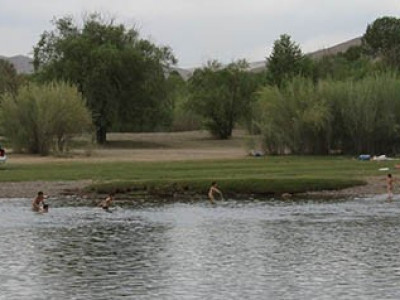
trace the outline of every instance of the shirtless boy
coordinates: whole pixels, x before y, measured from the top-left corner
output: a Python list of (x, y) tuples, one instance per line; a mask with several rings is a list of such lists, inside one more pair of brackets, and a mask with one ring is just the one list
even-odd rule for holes
[(114, 194), (110, 193), (107, 198), (100, 203), (99, 206), (100, 207), (107, 211), (108, 211), (111, 204), (112, 204), (113, 199), (113, 195)]
[(42, 191), (39, 191), (36, 198), (32, 201), (32, 210), (38, 212), (41, 210), (40, 204), (42, 204), (43, 206), (44, 200), (44, 195)]
[(218, 186), (216, 182), (212, 182), (212, 183), (209, 189), (208, 193), (208, 197), (211, 203), (214, 203), (214, 194), (216, 193), (220, 195), (221, 199), (223, 199), (223, 195), (221, 191), (218, 188)]

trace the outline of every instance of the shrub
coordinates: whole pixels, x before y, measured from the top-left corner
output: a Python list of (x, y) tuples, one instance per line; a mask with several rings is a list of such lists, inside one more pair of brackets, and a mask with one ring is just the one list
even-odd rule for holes
[(6, 94), (3, 99), (0, 110), (0, 121), (3, 133), (8, 140), (14, 151), (21, 152), (37, 153), (42, 155), (46, 155), (53, 149), (58, 152), (64, 152), (68, 150), (68, 143), (73, 136), (79, 134), (91, 127), (91, 117), (84, 100), (75, 87), (65, 83), (51, 83), (43, 85), (30, 84), (19, 89), (18, 93), (15, 97), (10, 94)]

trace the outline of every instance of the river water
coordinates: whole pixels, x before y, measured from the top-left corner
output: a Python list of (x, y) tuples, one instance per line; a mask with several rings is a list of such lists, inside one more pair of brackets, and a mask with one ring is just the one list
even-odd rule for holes
[(389, 203), (381, 196), (343, 201), (295, 201), (291, 202), (273, 201), (225, 201), (213, 206), (205, 201), (194, 203), (152, 204), (137, 206), (118, 204), (113, 213), (107, 213), (87, 202), (64, 199), (52, 200), (49, 214), (39, 214), (31, 212), (29, 199), (0, 199), (0, 299), (86, 299), (338, 299), (400, 299), (400, 199)]

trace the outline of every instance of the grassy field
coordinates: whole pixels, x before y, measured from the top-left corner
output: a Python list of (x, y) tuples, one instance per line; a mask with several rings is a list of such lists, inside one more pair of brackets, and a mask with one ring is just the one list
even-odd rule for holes
[(86, 190), (101, 193), (106, 193), (112, 191), (122, 193), (143, 193), (159, 195), (173, 195), (177, 193), (205, 193), (211, 182), (215, 180), (227, 194), (271, 194), (294, 193), (330, 189), (338, 189), (365, 184), (365, 179), (386, 174), (378, 169), (387, 167), (393, 170), (398, 161), (371, 162), (359, 161), (350, 157), (279, 156), (249, 157), (245, 145), (249, 138), (244, 132), (236, 131), (232, 139), (223, 141), (213, 139), (205, 132), (114, 134), (108, 135), (108, 142), (105, 147), (97, 148), (87, 157), (84, 149), (72, 152), (71, 157), (65, 158), (10, 154), (8, 162), (0, 167), (0, 182), (11, 182), (42, 181), (46, 182), (91, 180), (92, 184)]
[(393, 168), (396, 161), (374, 162), (365, 162), (346, 157), (321, 157), (301, 156), (267, 157), (258, 158), (250, 157), (241, 159), (184, 161), (170, 161), (138, 162), (116, 161), (112, 162), (96, 161), (56, 161), (28, 163), (15, 163), (11, 161), (1, 167), (0, 181), (29, 181), (40, 180), (44, 181), (77, 180), (91, 179), (94, 183), (87, 190), (103, 193), (111, 191), (126, 193), (137, 191), (144, 191), (155, 194), (169, 195), (175, 193), (186, 192), (203, 193), (212, 180), (217, 180), (223, 190), (234, 193), (251, 194), (269, 194), (292, 193), (328, 189), (338, 189), (363, 184), (365, 178), (372, 176), (385, 175), (377, 169), (385, 167)]

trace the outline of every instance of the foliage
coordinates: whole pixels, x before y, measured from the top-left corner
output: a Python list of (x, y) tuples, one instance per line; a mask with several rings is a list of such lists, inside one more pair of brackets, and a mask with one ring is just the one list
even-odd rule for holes
[(197, 130), (201, 128), (201, 117), (197, 115), (193, 112), (187, 108), (189, 99), (188, 83), (180, 76), (178, 72), (174, 71), (167, 77), (168, 95), (170, 104), (173, 108), (173, 121), (170, 129), (173, 131), (188, 131)]
[(257, 86), (255, 81), (250, 73), (246, 71), (247, 65), (246, 61), (240, 61), (232, 63), (225, 67), (215, 61), (209, 63), (205, 68), (195, 70), (195, 71), (189, 82), (189, 87), (190, 97), (188, 105), (191, 110), (203, 117), (206, 121), (205, 125), (213, 135), (221, 139), (226, 139), (231, 137), (232, 131), (237, 122), (250, 117), (251, 109), (251, 104), (254, 98), (253, 94)]
[(127, 28), (121, 24), (116, 24), (102, 20), (101, 16), (94, 14), (85, 19), (82, 27), (75, 24), (71, 18), (67, 17), (55, 20), (55, 27), (53, 31), (43, 33), (40, 40), (34, 49), (34, 65), (40, 79), (44, 81), (59, 80), (67, 80), (78, 86), (79, 90), (86, 97), (96, 128), (98, 143), (106, 143), (106, 132), (110, 129), (124, 131), (146, 131), (169, 125), (171, 121), (172, 109), (167, 97), (167, 89), (164, 71), (171, 63), (175, 63), (175, 59), (168, 47), (159, 47), (147, 40), (139, 38), (139, 32), (132, 28)]
[(3, 59), (0, 59), (0, 97), (5, 93), (7, 92), (12, 94), (15, 95), (17, 91), (19, 84), (19, 77), (13, 64)]
[(263, 135), (266, 144), (266, 148), (270, 153), (277, 154), (284, 154), (287, 150), (291, 153), (307, 154), (310, 153), (327, 154), (329, 150), (328, 132), (331, 117), (327, 101), (323, 98), (319, 96), (319, 92), (314, 85), (311, 79), (306, 79), (299, 77), (295, 77), (279, 90), (277, 87), (264, 87), (259, 94), (260, 100), (255, 107), (256, 119), (256, 124)]
[(358, 81), (350, 80), (343, 82), (330, 79), (321, 81), (316, 86), (309, 79), (295, 78), (287, 83), (284, 88), (266, 87), (259, 92), (259, 101), (256, 105), (256, 124), (260, 129), (265, 140), (266, 149), (271, 153), (281, 154), (286, 152), (304, 154), (326, 154), (333, 150), (339, 150), (344, 153), (353, 154), (367, 153), (374, 154), (392, 154), (400, 150), (400, 82), (395, 75), (389, 73), (377, 74), (379, 75), (368, 76)]
[(334, 133), (336, 149), (340, 148), (347, 153), (394, 154), (400, 150), (400, 119), (398, 116), (400, 112), (400, 83), (397, 77), (390, 73), (384, 73), (366, 77), (359, 81), (334, 82), (330, 83), (326, 82), (323, 87), (324, 95), (330, 103), (334, 118)]
[(304, 56), (299, 45), (292, 41), (290, 36), (286, 34), (282, 34), (279, 39), (274, 42), (272, 53), (267, 59), (267, 78), (270, 83), (280, 86), (286, 81), (297, 75), (310, 76), (313, 74), (313, 64), (310, 58)]
[(336, 80), (357, 79), (355, 80), (361, 79), (377, 70), (379, 66), (373, 62), (370, 58), (364, 54), (363, 46), (354, 46), (349, 48), (346, 52), (333, 55), (325, 56), (315, 61), (315, 77), (319, 79), (326, 79), (328, 78)]
[(363, 38), (364, 45), (374, 57), (382, 58), (387, 65), (398, 68), (400, 67), (400, 19), (393, 17), (386, 17), (377, 18), (372, 24), (369, 24)]
[(62, 152), (68, 150), (68, 143), (73, 135), (81, 134), (83, 130), (88, 130), (90, 126), (90, 114), (86, 107), (85, 102), (76, 88), (65, 83), (51, 83), (43, 86), (34, 84), (20, 88), (17, 95), (6, 94), (1, 105), (0, 118), (2, 128), (4, 136), (8, 139), (14, 151), (26, 151), (30, 153), (39, 153), (43, 155), (47, 155), (52, 147), (55, 151)]

